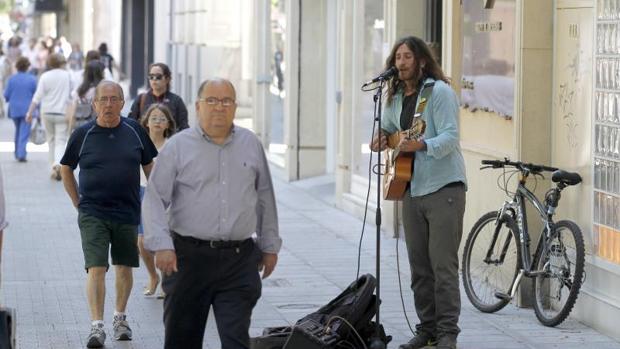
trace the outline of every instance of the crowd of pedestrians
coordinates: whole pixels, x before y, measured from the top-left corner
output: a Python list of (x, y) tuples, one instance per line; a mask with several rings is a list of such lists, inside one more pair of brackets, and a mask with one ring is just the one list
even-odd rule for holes
[[(190, 128), (187, 108), (182, 98), (171, 91), (172, 73), (168, 65), (158, 62), (148, 65), (147, 91), (135, 97), (127, 118), (120, 115), (126, 100), (122, 87), (114, 81), (114, 72), (123, 77), (105, 42), (84, 54), (78, 44), (69, 45), (65, 40), (30, 39), (27, 43), (16, 37), (7, 42), (4, 55), (0, 52), (0, 81), (9, 116), (15, 123), (15, 160), (27, 162), (27, 144), (34, 119), (44, 125), (49, 149), (48, 159), (51, 178), (62, 183), (77, 213), (86, 275), (86, 293), (92, 328), (86, 341), (88, 348), (103, 348), (107, 335), (104, 318), (105, 276), (111, 264), (116, 276), (112, 335), (115, 340), (131, 340), (133, 336), (127, 312), (133, 284), (133, 268), (137, 268), (141, 257), (150, 278), (142, 290), (142, 296), (163, 298), (166, 348), (201, 348), (207, 314), (214, 309), (223, 348), (249, 348), (249, 327), (252, 310), (261, 294), (261, 279), (269, 276), (275, 267), (280, 246), (275, 199), (267, 161), (261, 143), (251, 131), (233, 125), (236, 108), (236, 88), (226, 79), (207, 80), (199, 87), (196, 105), (197, 126)], [(0, 211), (0, 244), (4, 218)]]
[[(27, 162), (26, 144), (29, 138), (33, 120), (38, 118), (37, 123), (44, 125), (49, 152), (51, 179), (60, 180), (59, 161), (64, 151), (68, 135), (74, 127), (86, 121), (80, 119), (89, 108), (83, 106), (91, 104), (94, 87), (101, 79), (95, 71), (98, 67), (88, 66), (89, 62), (96, 61), (105, 79), (114, 80), (112, 70), (107, 67), (114, 60), (107, 50), (107, 44), (101, 43), (100, 50), (91, 50), (84, 54), (78, 44), (70, 45), (64, 37), (58, 39), (46, 38), (25, 40), (15, 35), (4, 43), (0, 43), (0, 88), (3, 92), (0, 96), (0, 118), (6, 115), (15, 122), (15, 159), (20, 162)], [(114, 64), (118, 77), (124, 76)], [(87, 86), (81, 83), (87, 79)]]

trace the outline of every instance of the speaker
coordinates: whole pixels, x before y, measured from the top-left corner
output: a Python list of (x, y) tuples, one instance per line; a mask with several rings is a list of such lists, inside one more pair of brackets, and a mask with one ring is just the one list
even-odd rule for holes
[(341, 340), (336, 333), (330, 333), (325, 330), (324, 326), (317, 322), (310, 319), (308, 319), (294, 326), (291, 334), (284, 346), (283, 349), (334, 349), (336, 344)]

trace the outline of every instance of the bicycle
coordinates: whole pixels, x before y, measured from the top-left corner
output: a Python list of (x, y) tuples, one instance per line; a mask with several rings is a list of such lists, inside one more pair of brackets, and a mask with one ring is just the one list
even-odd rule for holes
[[(482, 160), (483, 168), (503, 168), (504, 188), (499, 185), (502, 174), (498, 179), (498, 184), (513, 200), (504, 202), (499, 210), (486, 213), (474, 224), (465, 243), (462, 262), (462, 272), (464, 288), (471, 303), (482, 312), (493, 313), (505, 307), (514, 297), (523, 276), (534, 279), (534, 291), (535, 297), (534, 308), (537, 318), (543, 325), (553, 327), (564, 321), (570, 313), (575, 303), (584, 278), (585, 251), (582, 233), (577, 224), (569, 220), (553, 221), (553, 216), (561, 198), (561, 191), (567, 187), (579, 184), (582, 180), (579, 174), (565, 171), (552, 167), (520, 162), (513, 162), (508, 159), (502, 160)], [(531, 203), (542, 219), (543, 227), (533, 259), (530, 252), (530, 239), (525, 208), (526, 200)], [(525, 185), (529, 176), (545, 178), (541, 173), (546, 171), (552, 173), (552, 181), (556, 185), (545, 193), (544, 204)], [(515, 173), (520, 173), (516, 192), (508, 192), (508, 181)], [(515, 171), (506, 171), (505, 167), (513, 167)]]

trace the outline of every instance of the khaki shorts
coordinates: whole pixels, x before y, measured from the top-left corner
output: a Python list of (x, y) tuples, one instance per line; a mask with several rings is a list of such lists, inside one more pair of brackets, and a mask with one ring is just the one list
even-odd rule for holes
[(78, 225), (80, 230), (86, 270), (92, 267), (109, 267), (109, 262), (108, 252), (110, 249), (112, 260), (112, 264), (133, 267), (139, 267), (139, 253), (137, 243), (137, 225), (129, 224), (122, 224), (99, 218), (80, 211), (78, 215)]

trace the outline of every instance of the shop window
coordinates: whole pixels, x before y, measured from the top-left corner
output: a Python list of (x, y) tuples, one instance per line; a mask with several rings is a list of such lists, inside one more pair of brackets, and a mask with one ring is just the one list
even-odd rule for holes
[[(383, 46), (384, 26), (383, 1), (369, 0), (365, 0), (363, 5), (364, 15), (363, 27), (359, 32), (361, 37), (360, 41), (362, 45), (362, 57), (361, 80), (365, 81), (373, 77), (384, 68)], [(368, 177), (368, 164), (370, 153), (368, 146), (371, 137), (373, 122), (374, 105), (371, 92), (358, 95), (359, 107), (354, 123), (353, 138), (353, 152), (354, 156), (353, 169), (353, 173), (364, 177)]]

